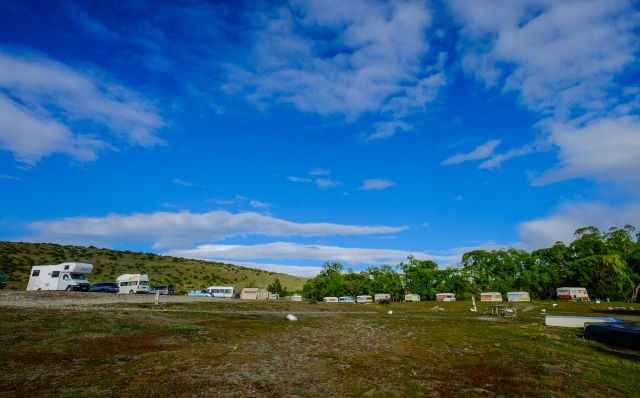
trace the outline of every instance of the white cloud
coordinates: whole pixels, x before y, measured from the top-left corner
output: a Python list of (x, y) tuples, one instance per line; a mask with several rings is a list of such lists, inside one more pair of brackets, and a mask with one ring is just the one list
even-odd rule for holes
[(361, 264), (397, 264), (406, 260), (409, 255), (420, 259), (451, 260), (451, 256), (435, 256), (420, 252), (385, 249), (354, 248), (320, 245), (307, 245), (285, 242), (276, 242), (262, 245), (201, 245), (194, 249), (176, 250), (170, 250), (168, 254), (174, 256), (205, 259), (244, 260), (272, 259), (283, 260), (297, 260), (332, 261), (344, 262), (352, 265)]
[(638, 26), (638, 13), (628, 0), (579, 0), (567, 1), (533, 0), (522, 1), (498, 0), (485, 0), (470, 2), (462, 0), (448, 2), (454, 15), (462, 25), (459, 47), (462, 57), (462, 63), (467, 72), (485, 81), (488, 86), (500, 86), (505, 90), (518, 92), (523, 103), (533, 110), (541, 111), (552, 110), (557, 114), (570, 111), (575, 108), (597, 110), (607, 105), (610, 100), (607, 90), (614, 86), (615, 76), (636, 59), (634, 55), (639, 45), (634, 29)]
[[(249, 58), (244, 65), (228, 65), (229, 82), (225, 87), (228, 92), (245, 94), (250, 100), (262, 106), (268, 101), (290, 104), (301, 110), (325, 115), (339, 114), (353, 120), (366, 113), (382, 113), (393, 121), (404, 117), (410, 113), (423, 110), (434, 99), (446, 80), (442, 72), (442, 56), (428, 62), (429, 46), (425, 31), (433, 24), (426, 0), (390, 1), (354, 0), (348, 2), (325, 0), (290, 1), (286, 8), (271, 9), (259, 17), (260, 25), (253, 38), (254, 44)], [(396, 128), (386, 130), (386, 135), (396, 133)], [(382, 137), (380, 129), (370, 139)]]
[(260, 235), (274, 237), (301, 236), (306, 237), (336, 235), (360, 235), (393, 233), (405, 230), (407, 227), (345, 225), (325, 223), (296, 223), (252, 212), (248, 212), (233, 214), (222, 210), (199, 214), (184, 212), (177, 213), (159, 212), (148, 214), (119, 215), (113, 214), (104, 217), (73, 217), (56, 221), (36, 222), (29, 225), (30, 229), (36, 232), (36, 236), (28, 239), (30, 241), (42, 241), (79, 244), (95, 244), (127, 242), (152, 242), (155, 248), (166, 248), (189, 247), (202, 242), (214, 242), (237, 236)]
[(331, 174), (330, 171), (320, 168), (313, 170), (308, 174), (313, 175), (327, 175)]
[(357, 189), (365, 191), (382, 190), (389, 188), (397, 183), (384, 179), (380, 179), (376, 178), (377, 179), (368, 179), (363, 181), (361, 186)]
[(496, 147), (501, 143), (501, 140), (496, 139), (487, 142), (477, 147), (469, 153), (463, 154), (457, 154), (443, 161), (441, 164), (446, 165), (458, 164), (463, 162), (470, 161), (481, 160), (491, 156)]
[(258, 200), (251, 200), (249, 203), (251, 207), (256, 208), (269, 208), (271, 205)]
[(298, 182), (309, 183), (313, 182), (313, 180), (307, 178), (303, 178), (294, 176), (290, 176), (286, 178), (288, 179), (287, 180), (294, 182)]
[(341, 183), (339, 182), (328, 179), (322, 178), (324, 179), (316, 179), (315, 182), (318, 187), (322, 189), (327, 189), (337, 187), (341, 185)]
[(555, 167), (545, 172), (531, 181), (535, 185), (543, 185), (574, 178), (587, 178), (603, 182), (611, 181), (619, 183), (634, 184), (640, 182), (640, 118), (633, 116), (626, 116), (613, 119), (603, 119), (594, 121), (581, 126), (558, 123), (551, 124), (548, 128), (550, 132), (548, 140), (559, 148), (559, 155), (560, 163)]
[(117, 149), (111, 142), (122, 138), (132, 145), (151, 146), (165, 143), (155, 133), (164, 123), (149, 102), (136, 93), (93, 71), (73, 68), (40, 56), (18, 56), (0, 51), (0, 87), (3, 92), (0, 96), (0, 147), (12, 153), (16, 160), (32, 165), (44, 157), (57, 153), (66, 154), (80, 161), (91, 161), (96, 159), (101, 151)]
[(178, 179), (173, 179), (171, 182), (174, 184), (189, 187), (193, 187), (198, 185), (187, 181), (186, 181)]
[(615, 208), (607, 204), (598, 202), (565, 202), (557, 207), (553, 213), (549, 216), (522, 223), (518, 227), (518, 232), (526, 248), (532, 250), (552, 246), (556, 241), (561, 241), (568, 245), (575, 239), (574, 232), (579, 228), (590, 226), (598, 227), (601, 231), (605, 231), (612, 227), (621, 228), (628, 224), (640, 228), (640, 204), (636, 203), (625, 205)]

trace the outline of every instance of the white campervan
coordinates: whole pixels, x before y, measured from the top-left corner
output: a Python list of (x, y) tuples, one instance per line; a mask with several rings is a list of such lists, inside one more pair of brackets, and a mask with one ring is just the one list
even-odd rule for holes
[(91, 285), (85, 274), (91, 273), (94, 265), (86, 263), (69, 262), (55, 265), (37, 265), (32, 267), (29, 282), (26, 290), (33, 291), (47, 290), (88, 291)]
[(119, 289), (119, 293), (131, 294), (142, 293), (149, 293), (150, 286), (149, 277), (145, 274), (124, 274), (119, 276), (116, 281), (120, 290)]

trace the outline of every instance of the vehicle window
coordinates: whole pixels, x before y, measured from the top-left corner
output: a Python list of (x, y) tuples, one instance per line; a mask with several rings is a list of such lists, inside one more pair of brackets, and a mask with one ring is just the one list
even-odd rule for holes
[(68, 270), (69, 269), (69, 265), (65, 265), (64, 268), (64, 270)]
[(55, 278), (59, 277), (60, 271), (53, 271), (52, 273), (52, 277)]
[(141, 281), (140, 280), (139, 285), (144, 286), (148, 286), (150, 285), (149, 281)]
[(40, 270), (33, 270), (32, 276), (39, 276)]

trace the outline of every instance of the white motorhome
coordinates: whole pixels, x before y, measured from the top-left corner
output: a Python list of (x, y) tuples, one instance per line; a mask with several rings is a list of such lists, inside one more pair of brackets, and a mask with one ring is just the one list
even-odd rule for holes
[(85, 275), (92, 271), (94, 265), (86, 263), (69, 262), (55, 265), (37, 265), (32, 267), (29, 282), (26, 290), (33, 291), (47, 290), (88, 291), (91, 285)]
[(119, 289), (119, 293), (130, 294), (134, 294), (139, 293), (144, 294), (149, 293), (150, 286), (149, 277), (145, 274), (123, 274), (118, 277), (116, 281), (120, 290)]

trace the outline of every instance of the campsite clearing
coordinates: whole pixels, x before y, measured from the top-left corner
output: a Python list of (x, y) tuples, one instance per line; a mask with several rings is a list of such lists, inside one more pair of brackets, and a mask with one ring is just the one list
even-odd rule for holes
[[(556, 315), (593, 315), (590, 303), (561, 302), (554, 308), (551, 302), (514, 303), (518, 316), (502, 317), (481, 314), (487, 303), (478, 303), (478, 312), (469, 312), (469, 301), (437, 303), (444, 311), (431, 311), (437, 302), (392, 303), (388, 305), (211, 299), (198, 301), (184, 296), (165, 297), (155, 306), (153, 297), (59, 292), (32, 292), (0, 291), (0, 370), (3, 375), (0, 397), (57, 396), (109, 397), (132, 396), (166, 396), (189, 397), (215, 394), (220, 397), (494, 397), (629, 397), (640, 391), (640, 352), (583, 339), (580, 330), (545, 326), (541, 309)], [(636, 323), (640, 318), (634, 315), (615, 315)], [(297, 322), (288, 321), (287, 314), (295, 314)]]

